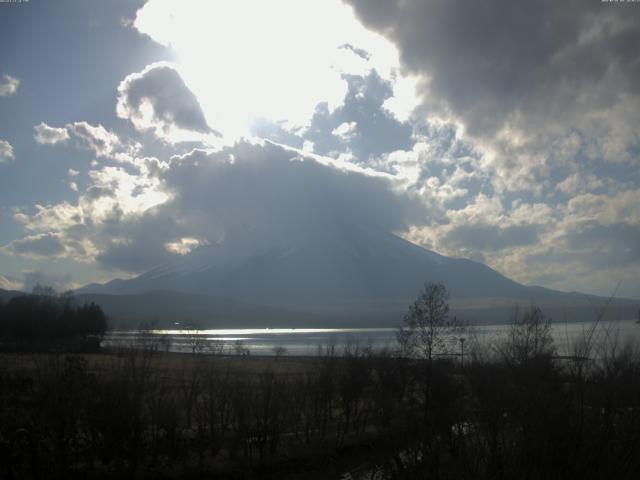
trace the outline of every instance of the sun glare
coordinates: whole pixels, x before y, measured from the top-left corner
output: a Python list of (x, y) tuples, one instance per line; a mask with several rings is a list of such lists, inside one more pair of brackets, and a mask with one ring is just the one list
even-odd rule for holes
[(343, 103), (348, 86), (343, 74), (363, 75), (375, 68), (381, 76), (394, 84), (401, 79), (396, 48), (380, 35), (368, 31), (357, 21), (351, 8), (336, 0), (307, 1), (283, 0), (265, 2), (245, 0), (206, 2), (191, 0), (178, 2), (151, 0), (138, 13), (134, 26), (161, 44), (172, 47), (176, 51), (178, 71), (199, 100), (211, 127), (232, 138), (248, 134), (254, 118), (267, 118), (294, 130), (307, 126), (317, 104), (325, 102), (331, 112)]

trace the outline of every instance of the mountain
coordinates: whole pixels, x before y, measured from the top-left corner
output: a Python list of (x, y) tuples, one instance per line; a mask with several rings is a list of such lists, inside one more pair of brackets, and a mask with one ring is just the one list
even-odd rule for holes
[(248, 305), (233, 300), (202, 295), (170, 291), (153, 291), (144, 293), (127, 295), (93, 294), (78, 294), (74, 296), (78, 303), (91, 302), (99, 304), (107, 314), (114, 328), (126, 328), (144, 325), (157, 327), (176, 328), (215, 326), (240, 328), (273, 324), (295, 327), (302, 327), (308, 322), (319, 323), (323, 320), (306, 312), (289, 311), (265, 306)]
[[(108, 314), (121, 318), (165, 319), (192, 318), (210, 325), (226, 326), (363, 325), (397, 325), (408, 306), (418, 295), (425, 281), (443, 282), (451, 294), (452, 313), (473, 322), (506, 321), (516, 305), (535, 303), (570, 321), (593, 314), (593, 309), (585, 295), (559, 292), (538, 287), (527, 287), (511, 280), (483, 264), (465, 259), (446, 257), (425, 249), (385, 231), (353, 225), (341, 225), (327, 230), (267, 239), (245, 233), (225, 238), (224, 242), (199, 248), (187, 255), (179, 256), (132, 279), (112, 281), (103, 285), (93, 284), (80, 289), (76, 294), (101, 304)], [(636, 303), (619, 301), (609, 309), (617, 315), (627, 315), (626, 310), (632, 311)], [(589, 297), (593, 301), (602, 303), (603, 299)]]
[(0, 289), (0, 302), (5, 303), (17, 296), (21, 296), (26, 294), (25, 293), (20, 291)]

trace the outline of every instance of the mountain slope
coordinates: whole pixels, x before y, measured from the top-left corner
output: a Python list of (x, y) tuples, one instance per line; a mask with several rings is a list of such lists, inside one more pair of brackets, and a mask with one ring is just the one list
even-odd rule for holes
[(400, 302), (404, 304), (416, 296), (425, 281), (443, 281), (454, 297), (519, 295), (526, 293), (527, 289), (483, 265), (469, 260), (448, 258), (424, 249), (390, 233), (347, 227), (341, 230), (339, 235), (318, 235), (263, 244), (238, 254), (237, 242), (230, 242), (232, 249), (225, 245), (208, 246), (149, 271), (134, 279), (113, 281), (103, 286), (87, 286), (82, 292), (121, 294), (143, 293), (148, 291), (165, 290), (211, 295), (254, 304), (318, 310), (329, 310), (354, 305), (362, 306)]
[(416, 298), (425, 281), (443, 282), (451, 294), (453, 312), (471, 321), (506, 321), (516, 304), (526, 305), (532, 302), (548, 308), (556, 315), (570, 320), (594, 313), (583, 295), (558, 292), (538, 287), (526, 287), (477, 262), (446, 257), (413, 244), (391, 233), (361, 226), (340, 225), (310, 233), (266, 239), (246, 234), (228, 237), (220, 244), (202, 247), (188, 255), (180, 256), (133, 279), (112, 281), (104, 285), (90, 285), (76, 292), (83, 294), (107, 294), (111, 297), (92, 298), (105, 306), (107, 312), (122, 318), (162, 318), (186, 316), (210, 323), (229, 325), (298, 326), (305, 324), (390, 325), (398, 323), (410, 302)]
[(0, 301), (4, 303), (8, 302), (10, 300), (15, 297), (25, 295), (25, 293), (20, 291), (0, 289)]
[(138, 327), (144, 324), (159, 328), (186, 328), (190, 326), (198, 327), (251, 327), (257, 324), (266, 325), (273, 323), (294, 327), (304, 326), (305, 322), (318, 322), (322, 320), (304, 313), (262, 306), (250, 305), (227, 299), (195, 294), (167, 291), (153, 291), (144, 293), (127, 295), (118, 295), (87, 293), (74, 295), (78, 303), (93, 302), (101, 306), (109, 318), (114, 328)]

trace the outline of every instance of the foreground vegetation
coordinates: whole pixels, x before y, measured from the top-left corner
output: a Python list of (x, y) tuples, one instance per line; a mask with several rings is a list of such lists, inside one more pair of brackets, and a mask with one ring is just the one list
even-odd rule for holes
[(0, 478), (196, 478), (207, 471), (223, 478), (337, 478), (346, 471), (356, 478), (413, 478), (639, 478), (640, 466), (640, 356), (632, 347), (610, 349), (601, 361), (555, 360), (547, 354), (519, 357), (497, 354), (489, 356), (471, 355), (463, 368), (458, 359), (412, 360), (383, 352), (377, 354), (352, 344), (339, 355), (329, 346), (318, 358), (259, 358), (188, 355), (129, 350), (98, 355), (28, 354), (3, 355), (0, 376)]
[(531, 478), (640, 478), (640, 352), (636, 345), (619, 343), (610, 333), (595, 343), (597, 322), (574, 347), (573, 355), (557, 357), (547, 320), (541, 310), (534, 307), (517, 316), (507, 334), (491, 348), (480, 348), (468, 334), (467, 355), (448, 355), (447, 345), (459, 341), (459, 326), (448, 318), (447, 292), (442, 285), (427, 285), (408, 313), (399, 335), (400, 351), (376, 351), (354, 344), (324, 347), (312, 358), (172, 354), (157, 348), (126, 349), (92, 354), (44, 353), (7, 353), (0, 355), (0, 478), (349, 478), (409, 479), (422, 478), (490, 479)]

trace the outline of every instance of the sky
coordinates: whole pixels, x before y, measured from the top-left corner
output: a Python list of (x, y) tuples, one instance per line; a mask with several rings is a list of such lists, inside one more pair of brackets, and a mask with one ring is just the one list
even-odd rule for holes
[(27, 0), (0, 4), (0, 288), (31, 289), (37, 282), (62, 289), (133, 276), (197, 249), (244, 236), (263, 243), (321, 223), (320, 215), (334, 215), (344, 222), (367, 222), (440, 254), (477, 260), (524, 284), (609, 296), (619, 283), (618, 295), (640, 299), (640, 3), (588, 1), (334, 0), (212, 1), (120, 0)]

